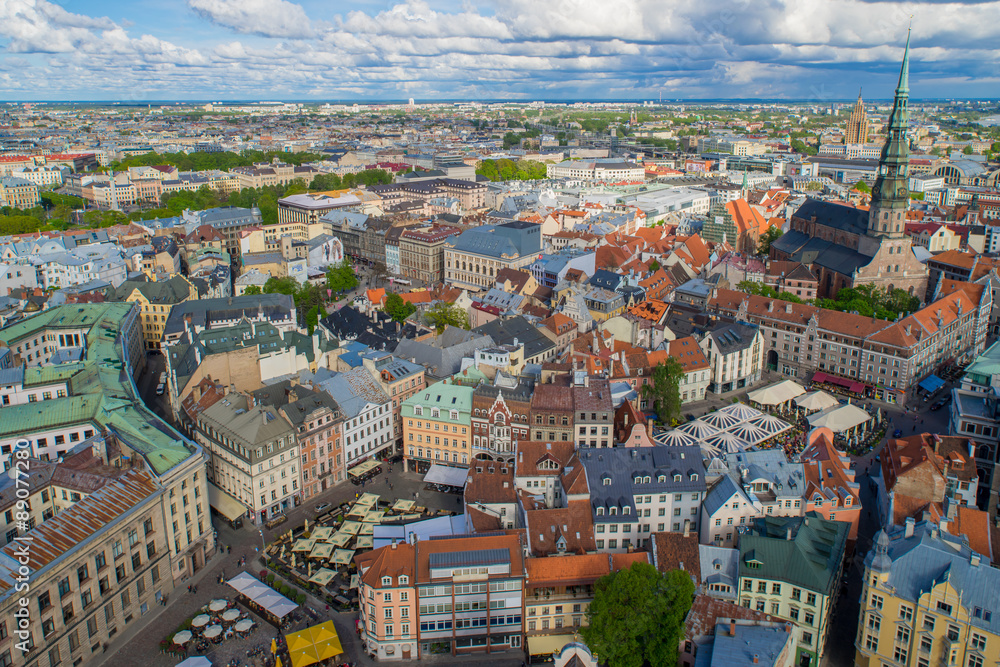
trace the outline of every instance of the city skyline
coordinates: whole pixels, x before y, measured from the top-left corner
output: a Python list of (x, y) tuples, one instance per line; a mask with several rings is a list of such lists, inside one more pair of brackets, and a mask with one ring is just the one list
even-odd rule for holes
[(578, 2), (485, 4), (474, 9), (454, 2), (351, 2), (332, 11), (317, 0), (294, 3), (287, 0), (191, 0), (155, 4), (72, 0), (9, 0), (0, 9), (0, 94), (9, 101), (101, 100), (140, 103), (161, 100), (443, 100), (545, 100), (784, 99), (822, 103), (851, 99), (861, 83), (873, 99), (887, 99), (895, 78), (912, 14), (911, 75), (914, 99), (994, 97), (1000, 83), (1000, 55), (991, 49), (1000, 30), (981, 18), (999, 7), (997, 2), (939, 3), (862, 2), (858, 1), (751, 4), (741, 0), (708, 7), (692, 2), (671, 3), (668, 12), (640, 0), (616, 3)]

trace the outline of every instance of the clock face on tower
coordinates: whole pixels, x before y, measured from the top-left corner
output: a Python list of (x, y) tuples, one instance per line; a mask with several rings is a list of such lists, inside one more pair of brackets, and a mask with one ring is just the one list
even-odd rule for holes
[(880, 188), (880, 186), (877, 185), (873, 186), (872, 191), (873, 198), (878, 196)]

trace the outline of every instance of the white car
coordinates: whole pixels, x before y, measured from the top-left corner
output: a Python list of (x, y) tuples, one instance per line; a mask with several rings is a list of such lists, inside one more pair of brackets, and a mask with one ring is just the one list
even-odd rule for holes
[(164, 371), (160, 373), (159, 379), (159, 383), (161, 384), (165, 384), (167, 377), (167, 373)]
[(165, 384), (161, 382), (157, 385), (156, 390), (156, 395), (161, 397), (164, 393), (165, 389)]

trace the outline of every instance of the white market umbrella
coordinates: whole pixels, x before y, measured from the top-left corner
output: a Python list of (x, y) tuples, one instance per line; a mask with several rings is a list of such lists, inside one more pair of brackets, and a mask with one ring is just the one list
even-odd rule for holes
[(234, 622), (239, 619), (240, 613), (239, 609), (229, 609), (222, 614), (222, 620), (228, 622)]
[(204, 634), (205, 638), (211, 639), (219, 636), (223, 631), (222, 626), (218, 625), (212, 625), (206, 629)]
[(209, 607), (210, 611), (217, 613), (227, 608), (228, 604), (226, 600), (215, 600), (210, 603)]
[(175, 634), (173, 640), (174, 644), (182, 646), (192, 639), (193, 634), (189, 631), (185, 630)]
[(192, 619), (191, 626), (197, 628), (206, 626), (211, 621), (210, 617), (206, 614), (201, 614)]
[(243, 619), (236, 623), (234, 627), (237, 632), (246, 632), (250, 630), (253, 626), (253, 621), (249, 619)]

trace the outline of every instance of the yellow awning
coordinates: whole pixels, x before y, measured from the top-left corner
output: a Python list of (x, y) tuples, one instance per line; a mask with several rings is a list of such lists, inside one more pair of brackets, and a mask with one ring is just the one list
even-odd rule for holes
[(241, 518), (248, 510), (240, 501), (214, 484), (210, 482), (208, 484), (208, 494), (210, 505), (226, 518), (231, 521)]
[(299, 632), (285, 635), (291, 661), (292, 667), (305, 667), (343, 654), (343, 649), (332, 620), (319, 625), (308, 628)]
[(380, 465), (380, 462), (375, 460), (367, 460), (348, 470), (349, 475), (357, 477), (364, 475)]
[(572, 634), (565, 634), (561, 635), (535, 636), (528, 636), (529, 655), (549, 655), (557, 653), (568, 643), (579, 640), (579, 636)]

